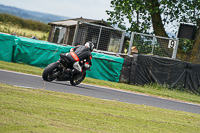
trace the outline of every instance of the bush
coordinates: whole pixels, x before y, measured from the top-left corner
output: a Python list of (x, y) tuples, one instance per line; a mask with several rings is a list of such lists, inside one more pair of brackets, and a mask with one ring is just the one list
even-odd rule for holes
[(36, 30), (38, 31), (47, 32), (50, 30), (50, 26), (44, 23), (32, 20), (27, 19), (23, 19), (19, 17), (3, 13), (0, 13), (0, 21), (5, 24), (9, 24), (8, 23), (10, 24), (19, 26), (20, 28), (24, 28), (33, 30), (37, 31)]

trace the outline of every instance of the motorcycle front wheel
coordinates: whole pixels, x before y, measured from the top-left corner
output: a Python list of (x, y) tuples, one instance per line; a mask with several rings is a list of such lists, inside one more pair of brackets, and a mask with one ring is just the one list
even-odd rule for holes
[(78, 75), (76, 75), (73, 77), (72, 78), (70, 81), (70, 84), (74, 86), (75, 86), (81, 83), (84, 79), (86, 75), (86, 72), (82, 73)]
[(59, 74), (60, 70), (59, 72), (58, 67), (59, 63), (57, 62), (53, 63), (52, 63), (47, 66), (43, 72), (42, 76), (43, 80), (50, 82), (56, 79)]

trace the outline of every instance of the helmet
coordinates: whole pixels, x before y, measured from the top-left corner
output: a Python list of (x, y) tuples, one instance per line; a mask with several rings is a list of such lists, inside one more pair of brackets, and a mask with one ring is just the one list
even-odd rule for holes
[(93, 43), (89, 41), (90, 42), (86, 42), (85, 45), (85, 46), (89, 48), (92, 53), (94, 46), (94, 44)]

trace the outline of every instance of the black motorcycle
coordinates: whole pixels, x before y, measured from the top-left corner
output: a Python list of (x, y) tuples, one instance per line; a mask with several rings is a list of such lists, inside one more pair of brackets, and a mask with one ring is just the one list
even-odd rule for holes
[(82, 72), (81, 73), (74, 70), (73, 66), (70, 63), (65, 54), (60, 54), (60, 59), (56, 62), (52, 63), (47, 66), (43, 72), (42, 76), (43, 80), (50, 82), (54, 80), (59, 81), (70, 81), (70, 84), (74, 86), (75, 86), (81, 83), (84, 79), (86, 75), (86, 71), (89, 70), (85, 68), (84, 65), (85, 61), (80, 61), (79, 64), (80, 64), (82, 68)]

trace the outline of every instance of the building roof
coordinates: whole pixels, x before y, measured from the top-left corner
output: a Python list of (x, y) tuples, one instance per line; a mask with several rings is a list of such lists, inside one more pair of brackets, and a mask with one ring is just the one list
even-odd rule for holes
[(52, 25), (67, 26), (68, 27), (76, 25), (78, 21), (90, 23), (97, 24), (109, 27), (110, 27), (114, 28), (106, 22), (102, 19), (103, 20), (98, 20), (88, 19), (80, 17), (80, 18), (71, 19), (59, 21), (51, 22), (47, 24)]

